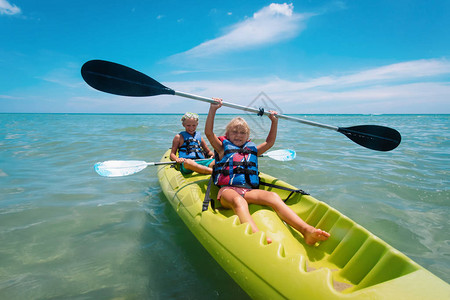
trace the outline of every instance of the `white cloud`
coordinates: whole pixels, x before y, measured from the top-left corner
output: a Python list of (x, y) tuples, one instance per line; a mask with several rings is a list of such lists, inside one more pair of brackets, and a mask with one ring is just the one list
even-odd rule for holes
[(308, 81), (297, 82), (295, 81), (286, 81), (283, 83), (292, 89), (302, 90), (320, 87), (325, 88), (349, 88), (352, 86), (361, 86), (368, 85), (373, 86), (377, 84), (388, 83), (392, 84), (395, 82), (407, 82), (417, 80), (421, 78), (450, 74), (450, 62), (443, 59), (420, 60), (398, 63), (361, 71), (339, 76), (330, 76), (315, 78)]
[(20, 98), (16, 97), (8, 95), (1, 95), (0, 93), (0, 99), (18, 99)]
[(46, 74), (43, 74), (37, 78), (42, 80), (48, 82), (58, 85), (65, 88), (76, 88), (84, 84), (79, 77), (79, 64), (70, 62), (63, 66), (57, 68), (49, 70)]
[(264, 92), (287, 113), (432, 113), (450, 113), (450, 62), (444, 59), (431, 59), (405, 62), (349, 73), (345, 75), (313, 78), (309, 80), (298, 81), (275, 78), (254, 78), (250, 80), (239, 79), (227, 82), (207, 81), (185, 82), (175, 82), (168, 85), (174, 89), (210, 97), (223, 97), (225, 101), (242, 105), (248, 105), (260, 92)]
[(0, 14), (12, 15), (19, 14), (21, 13), (21, 9), (15, 5), (11, 5), (8, 1), (4, 0), (0, 0)]
[(214, 54), (243, 50), (247, 49), (275, 43), (295, 37), (304, 27), (304, 21), (313, 14), (297, 14), (293, 12), (294, 8), (292, 4), (277, 4), (273, 3), (268, 6), (263, 8), (257, 12), (251, 17), (230, 27), (227, 33), (215, 39), (207, 41), (183, 53), (176, 56), (201, 57), (210, 56)]
[(443, 60), (432, 59), (428, 60), (425, 59), (421, 60), (399, 63), (360, 72), (356, 74), (345, 76), (341, 78), (341, 83), (345, 84), (369, 82), (391, 80), (401, 80), (418, 78), (430, 76), (436, 76), (449, 73), (450, 67), (450, 62)]

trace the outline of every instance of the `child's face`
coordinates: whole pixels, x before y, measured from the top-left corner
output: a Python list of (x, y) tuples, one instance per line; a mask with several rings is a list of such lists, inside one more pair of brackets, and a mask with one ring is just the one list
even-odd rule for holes
[(198, 120), (192, 119), (185, 119), (182, 124), (185, 129), (186, 132), (192, 135), (194, 134), (198, 125)]
[(240, 147), (246, 143), (249, 137), (249, 135), (245, 128), (238, 126), (240, 127), (234, 127), (230, 129), (227, 133), (227, 138), (235, 145)]

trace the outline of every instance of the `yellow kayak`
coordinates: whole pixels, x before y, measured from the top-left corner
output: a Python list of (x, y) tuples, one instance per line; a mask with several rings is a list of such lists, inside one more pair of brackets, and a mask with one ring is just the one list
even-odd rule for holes
[[(286, 202), (297, 214), (309, 224), (327, 231), (332, 235), (328, 240), (313, 247), (306, 244), (301, 234), (283, 223), (274, 211), (265, 206), (251, 205), (250, 210), (260, 232), (252, 233), (248, 224), (240, 224), (239, 220), (232, 210), (223, 209), (216, 202), (216, 208), (202, 212), (202, 205), (210, 176), (197, 174), (183, 175), (171, 165), (160, 165), (158, 169), (158, 178), (163, 191), (172, 206), (190, 230), (210, 254), (221, 266), (242, 288), (252, 299), (422, 299), (450, 299), (450, 286), (446, 283), (370, 232), (333, 208), (311, 196), (294, 193)], [(296, 188), (274, 177), (261, 173), (261, 181), (294, 189)], [(262, 186), (261, 188), (276, 192), (285, 200), (292, 192), (277, 188)], [(217, 193), (217, 188), (213, 186), (210, 193), (213, 200)], [(163, 155), (162, 161), (169, 161), (170, 150)], [(274, 241), (270, 245), (266, 241), (266, 234)]]

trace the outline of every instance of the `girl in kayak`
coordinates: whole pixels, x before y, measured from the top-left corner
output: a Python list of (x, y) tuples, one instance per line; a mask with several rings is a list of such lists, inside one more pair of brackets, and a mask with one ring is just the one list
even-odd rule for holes
[[(266, 205), (272, 207), (281, 219), (300, 232), (304, 236), (306, 244), (313, 245), (317, 242), (327, 240), (330, 234), (320, 229), (315, 228), (304, 221), (282, 201), (279, 195), (273, 192), (257, 189), (259, 183), (257, 163), (257, 158), (273, 146), (276, 139), (278, 119), (275, 112), (271, 111), (269, 118), (272, 123), (266, 141), (257, 146), (249, 140), (250, 129), (244, 119), (238, 117), (234, 119), (227, 125), (225, 137), (218, 137), (213, 133), (215, 113), (222, 105), (222, 99), (213, 99), (217, 102), (211, 104), (205, 127), (205, 134), (216, 153), (216, 162), (213, 172), (214, 183), (220, 187), (217, 198), (224, 208), (233, 209), (241, 223), (249, 223), (253, 233), (259, 231), (249, 211), (248, 204)], [(271, 244), (272, 240), (268, 237), (267, 242)]]
[(180, 168), (181, 174), (189, 174), (195, 171), (196, 172), (202, 174), (212, 174), (212, 166), (214, 163), (214, 159), (212, 158), (206, 160), (196, 161), (193, 159), (205, 159), (205, 155), (212, 157), (213, 153), (209, 148), (199, 132), (196, 131), (198, 125), (199, 117), (197, 113), (186, 112), (181, 119), (182, 125), (185, 129), (185, 130), (176, 135), (173, 140), (170, 156), (171, 160), (181, 164)]

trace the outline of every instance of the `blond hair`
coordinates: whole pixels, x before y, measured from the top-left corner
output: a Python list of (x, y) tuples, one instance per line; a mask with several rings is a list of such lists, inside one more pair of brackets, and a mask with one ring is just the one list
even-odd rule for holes
[(228, 133), (234, 129), (238, 129), (236, 130), (243, 129), (249, 137), (250, 133), (250, 129), (247, 123), (244, 119), (240, 117), (236, 117), (229, 122), (226, 127), (226, 135), (228, 135)]
[(199, 118), (198, 114), (190, 112), (187, 112), (182, 116), (181, 121), (184, 123), (185, 120), (189, 119), (193, 119), (197, 121), (199, 120)]

